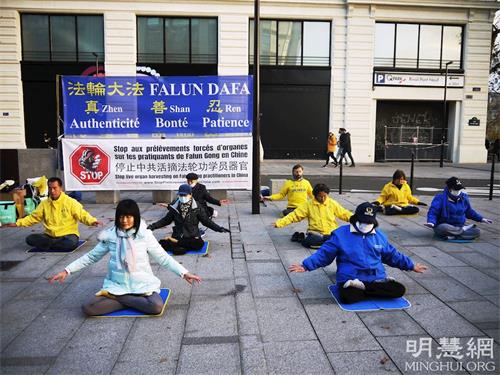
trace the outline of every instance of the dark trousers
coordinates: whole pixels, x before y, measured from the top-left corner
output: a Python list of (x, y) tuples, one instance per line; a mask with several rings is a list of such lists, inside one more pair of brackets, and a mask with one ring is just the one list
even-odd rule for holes
[(330, 157), (331, 158), (332, 158), (334, 162), (335, 166), (336, 164), (337, 166), (338, 162), (335, 156), (334, 152), (328, 152), (326, 156), (325, 166), (329, 164)]
[(396, 209), (391, 207), (392, 206), (386, 206), (384, 212), (387, 215), (408, 215), (415, 214), (419, 212), (419, 208), (417, 206), (409, 205), (407, 206), (402, 206), (404, 207), (398, 206), (402, 209), (400, 210)]
[(59, 237), (51, 237), (45, 234), (30, 234), (26, 239), (27, 244), (31, 246), (46, 250), (52, 249), (55, 250), (74, 250), (78, 245), (79, 237), (73, 234), (68, 235)]
[(127, 294), (119, 296), (117, 295), (109, 295), (113, 298), (102, 296), (95, 296), (87, 303), (82, 306), (82, 309), (86, 315), (91, 316), (101, 315), (127, 308), (133, 308), (146, 314), (153, 314), (155, 315), (160, 313), (163, 307), (163, 301), (158, 293), (155, 292), (148, 296), (143, 295)]
[(301, 243), (304, 247), (309, 248), (312, 246), (316, 247), (321, 245), (330, 238), (330, 235), (324, 235), (317, 233), (313, 233), (309, 232), (306, 236), (301, 242)]
[(184, 238), (180, 239), (175, 243), (169, 240), (160, 240), (159, 242), (162, 247), (167, 251), (171, 252), (175, 255), (181, 255), (185, 254), (189, 250), (199, 250), (203, 247), (204, 243), (203, 239), (199, 238)]
[(373, 282), (364, 282), (366, 290), (364, 290), (353, 287), (343, 288), (343, 282), (339, 289), (340, 296), (343, 303), (352, 304), (372, 297), (389, 298), (398, 298), (403, 296), (406, 290), (403, 284), (393, 280), (387, 280), (389, 281)]
[[(345, 156), (347, 154), (351, 162), (351, 165), (354, 166), (355, 166), (355, 163), (351, 154), (351, 151), (345, 151), (343, 148), (339, 162), (340, 163), (341, 163)], [(347, 162), (347, 157), (346, 160)]]

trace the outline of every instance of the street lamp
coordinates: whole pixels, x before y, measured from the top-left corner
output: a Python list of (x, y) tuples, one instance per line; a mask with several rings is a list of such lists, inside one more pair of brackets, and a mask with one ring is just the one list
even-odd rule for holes
[(443, 115), (441, 131), (441, 142), (440, 163), (440, 168), (444, 167), (443, 166), (444, 158), (444, 145), (446, 137), (445, 134), (445, 125), (447, 118), (446, 113), (447, 115), (447, 102), (446, 104), (447, 96), (447, 82), (448, 70), (448, 66), (454, 62), (452, 61), (448, 61), (445, 65), (445, 72), (444, 89), (443, 110)]

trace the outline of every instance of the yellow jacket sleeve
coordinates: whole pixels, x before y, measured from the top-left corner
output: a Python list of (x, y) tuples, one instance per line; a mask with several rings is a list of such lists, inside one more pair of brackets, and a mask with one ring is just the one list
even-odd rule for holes
[(408, 185), (408, 188), (406, 197), (409, 203), (412, 204), (417, 204), (419, 201), (419, 199), (413, 196), (412, 195), (411, 190)]
[(16, 221), (16, 225), (20, 227), (28, 227), (38, 223), (42, 221), (43, 217), (43, 201), (31, 214), (23, 218), (21, 218)]
[(292, 223), (299, 222), (308, 216), (308, 206), (309, 208), (308, 202), (305, 202), (296, 208), (296, 209), (286, 216), (276, 221), (276, 227), (281, 228), (286, 226)]
[(313, 190), (312, 186), (309, 181), (307, 181), (308, 185), (307, 190), (307, 196), (311, 199), (313, 199)]
[(334, 202), (334, 207), (335, 213), (334, 211), (335, 217), (336, 217), (346, 222), (349, 222), (350, 217), (353, 215), (350, 211), (346, 209), (337, 202), (336, 201), (332, 201)]
[(75, 200), (72, 200), (71, 211), (72, 211), (72, 215), (74, 219), (88, 226), (92, 225), (93, 224), (98, 220), (82, 208), (84, 207), (81, 204)]
[(383, 205), (388, 199), (390, 194), (388, 185), (386, 184), (383, 188), (381, 192), (379, 197), (375, 200), (378, 202)]
[(282, 200), (288, 194), (289, 186), (290, 186), (289, 181), (286, 181), (283, 185), (279, 193), (274, 194), (270, 196), (269, 197), (270, 200)]

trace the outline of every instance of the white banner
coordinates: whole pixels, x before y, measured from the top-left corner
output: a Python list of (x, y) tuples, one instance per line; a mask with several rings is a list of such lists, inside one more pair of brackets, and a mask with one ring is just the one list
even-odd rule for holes
[[(444, 75), (423, 74), (401, 73), (374, 72), (374, 86), (404, 86), (437, 87), (444, 87), (445, 77)], [(447, 87), (457, 87), (459, 88), (464, 86), (464, 75), (448, 75), (447, 83)]]
[(185, 176), (190, 172), (197, 173), (201, 181), (210, 189), (251, 189), (252, 173), (252, 137), (229, 137), (223, 138), (168, 139), (75, 139), (63, 138), (63, 149), (65, 188), (70, 191), (75, 190), (177, 190), (179, 185), (186, 182)]

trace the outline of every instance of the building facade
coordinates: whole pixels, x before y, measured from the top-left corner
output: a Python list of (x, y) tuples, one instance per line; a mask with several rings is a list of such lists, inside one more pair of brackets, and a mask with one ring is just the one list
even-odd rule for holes
[[(327, 132), (343, 127), (350, 131), (354, 158), (358, 162), (406, 160), (414, 153), (418, 160), (438, 160), (441, 141), (445, 142), (445, 158), (454, 162), (486, 162), (485, 137), (492, 19), (498, 6), (494, 0), (420, 1), (376, 0), (262, 0), (261, 5), (261, 132), (265, 158), (324, 158)], [(137, 74), (184, 75), (251, 75), (253, 60), (253, 1), (242, 0), (224, 1), (117, 1), (50, 1), (2, 0), (1, 7), (0, 94), (1, 98), (0, 149), (45, 147), (54, 143), (62, 128), (62, 106), (59, 99), (57, 75), (87, 75), (128, 76)]]

